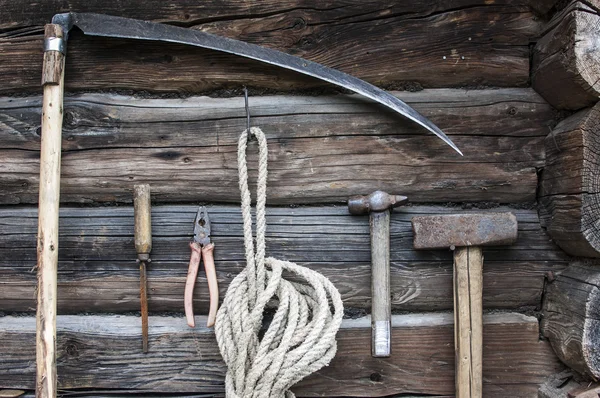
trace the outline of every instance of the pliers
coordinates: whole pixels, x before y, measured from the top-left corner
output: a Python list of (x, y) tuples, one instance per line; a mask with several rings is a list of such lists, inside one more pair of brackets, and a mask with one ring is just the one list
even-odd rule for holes
[(194, 223), (194, 237), (192, 242), (190, 242), (191, 256), (186, 281), (184, 296), (184, 307), (188, 325), (195, 328), (195, 322), (193, 310), (193, 293), (201, 258), (203, 259), (209, 289), (210, 303), (209, 312), (207, 322), (207, 327), (213, 327), (217, 313), (219, 298), (219, 293), (213, 254), (214, 244), (210, 242), (211, 232), (210, 222), (206, 208), (202, 205), (198, 210)]

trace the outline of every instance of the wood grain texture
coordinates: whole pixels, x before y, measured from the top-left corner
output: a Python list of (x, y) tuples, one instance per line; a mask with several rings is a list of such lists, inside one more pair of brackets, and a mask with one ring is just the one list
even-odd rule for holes
[[(59, 292), (58, 301), (60, 313), (102, 312), (139, 311), (139, 274), (133, 242), (133, 207), (79, 208), (63, 208), (60, 220)], [(346, 306), (367, 309), (371, 306), (371, 256), (368, 219), (362, 216), (349, 216), (346, 206), (332, 207), (267, 208), (267, 255), (303, 264), (328, 276), (340, 291)], [(489, 247), (484, 249), (484, 307), (489, 308), (540, 307), (545, 272), (562, 270), (570, 260), (550, 240), (540, 227), (536, 211), (511, 209), (517, 217), (519, 224), (519, 241), (510, 247)], [(414, 251), (410, 220), (415, 215), (448, 214), (466, 211), (456, 207), (409, 206), (394, 210), (391, 220), (391, 269), (392, 307), (397, 311), (452, 310), (452, 252), (443, 250)], [(191, 206), (152, 206), (153, 247), (152, 264), (148, 270), (148, 289), (150, 312), (183, 312), (183, 294), (190, 252), (188, 244), (193, 234), (193, 222), (198, 207)], [(0, 209), (0, 311), (32, 311), (34, 304), (35, 275), (30, 272), (35, 262), (36, 211), (32, 208), (5, 208)], [(242, 221), (239, 208), (235, 206), (210, 206), (209, 211), (216, 248), (214, 252), (221, 297), (231, 280), (244, 266)], [(195, 307), (198, 314), (207, 314), (209, 299), (205, 276), (201, 271), (195, 293)]]
[(555, 16), (554, 20), (550, 22), (551, 29), (538, 41), (533, 51), (532, 78), (532, 87), (539, 93), (551, 104), (559, 109), (576, 110), (594, 105), (600, 98), (600, 53), (597, 48), (600, 40), (600, 3), (575, 1)]
[[(212, 330), (204, 328), (189, 329), (183, 317), (151, 317), (150, 325), (151, 352), (143, 355), (139, 349), (139, 321), (136, 317), (120, 316), (60, 316), (58, 336), (60, 389), (120, 389), (124, 388), (158, 392), (223, 392), (224, 366), (219, 355)], [(412, 314), (393, 317), (393, 351), (399, 354), (383, 360), (370, 357), (370, 319), (345, 320), (338, 336), (338, 353), (330, 365), (298, 384), (293, 390), (300, 396), (384, 396), (394, 394), (450, 395), (454, 390), (454, 376), (451, 314)], [(539, 342), (537, 319), (519, 314), (494, 314), (485, 317), (484, 376), (484, 397), (532, 397), (544, 378), (562, 369), (547, 342)], [(0, 345), (0, 384), (18, 388), (31, 388), (33, 372), (30, 362), (33, 356), (34, 319), (29, 317), (2, 317), (0, 321), (0, 338), (5, 344)]]
[(589, 377), (596, 379), (600, 378), (600, 348), (598, 344), (600, 337), (600, 265), (597, 261), (593, 263), (575, 263), (571, 265), (557, 276), (556, 280), (549, 284), (545, 297), (542, 324), (542, 332), (550, 341), (555, 351), (561, 360), (576, 371)]
[[(38, 32), (55, 12), (88, 11), (165, 22), (270, 47), (336, 68), (376, 84), (385, 85), (400, 81), (416, 81), (428, 88), (471, 85), (526, 86), (529, 78), (529, 42), (539, 31), (542, 23), (535, 19), (528, 6), (531, 1), (498, 0), (492, 3), (482, 0), (455, 0), (434, 3), (423, 1), (405, 3), (388, 0), (383, 2), (343, 1), (315, 1), (293, 0), (261, 2), (211, 1), (196, 2), (152, 1), (132, 1), (109, 5), (105, 2), (77, 0), (66, 3), (54, 0), (40, 4), (31, 0), (16, 3), (4, 0), (0, 4), (0, 28), (4, 29), (0, 46), (4, 61), (0, 66), (0, 73), (5, 79), (0, 91), (36, 91), (39, 81), (41, 37)], [(196, 92), (246, 85), (284, 90), (323, 86), (323, 82), (260, 63), (213, 51), (172, 44), (161, 44), (137, 41), (86, 37), (75, 31), (70, 37), (66, 76), (68, 90), (119, 89)]]
[(540, 214), (543, 224), (552, 238), (567, 252), (575, 256), (600, 257), (600, 221), (598, 217), (600, 206), (600, 175), (598, 171), (600, 147), (600, 103), (593, 107), (579, 112), (562, 121), (546, 139), (547, 163), (541, 175), (538, 199), (541, 205)]
[[(317, 97), (273, 96), (249, 98), (253, 125), (262, 127), (269, 142), (268, 204), (346, 203), (347, 197), (380, 189), (405, 195), (413, 202), (468, 201), (491, 201), (505, 203), (534, 201), (537, 184), (536, 168), (544, 165), (543, 140), (554, 117), (551, 107), (530, 89), (465, 90), (442, 89), (396, 93), (448, 133), (465, 154), (462, 158), (436, 137), (408, 121), (356, 96), (327, 96)], [(100, 202), (131, 202), (131, 186), (139, 181), (153, 185), (153, 199), (159, 202), (203, 201), (208, 202), (235, 202), (239, 200), (236, 147), (239, 134), (245, 127), (243, 98), (142, 99), (131, 97), (86, 94), (67, 98), (65, 105), (61, 199), (65, 202), (89, 203)], [(0, 204), (36, 203), (37, 197), (39, 103), (37, 98), (0, 98), (0, 185)], [(250, 181), (256, 178), (256, 158), (249, 149)]]
[(371, 299), (372, 303), (371, 310), (372, 342), (371, 340), (372, 356), (377, 357), (389, 357), (391, 353), (391, 301), (390, 278), (390, 210), (374, 211), (369, 214), (371, 259)]
[[(65, 56), (57, 51), (48, 51), (44, 53), (43, 76), (43, 93), (41, 123), (41, 134), (38, 200), (39, 212), (37, 239), (37, 292), (36, 379), (36, 395), (40, 398), (53, 398), (57, 395), (56, 351), (57, 284), (59, 239), (59, 211), (61, 172), (61, 152), (63, 117), (64, 78)], [(60, 26), (50, 24), (45, 27), (45, 38), (60, 37), (64, 35)]]
[(453, 282), (454, 308), (453, 312), (454, 318), (455, 373), (456, 398), (482, 398), (482, 349), (483, 345), (482, 334), (483, 328), (482, 287), (482, 278), (483, 260), (481, 247), (460, 247), (455, 250), (454, 257), (454, 271)]

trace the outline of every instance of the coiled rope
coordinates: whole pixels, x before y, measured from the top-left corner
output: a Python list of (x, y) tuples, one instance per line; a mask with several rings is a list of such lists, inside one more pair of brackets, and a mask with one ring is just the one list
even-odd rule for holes
[[(328, 279), (319, 273), (294, 263), (265, 257), (267, 158), (268, 153), (266, 138), (261, 129), (252, 126), (249, 132), (257, 138), (259, 149), (256, 213), (256, 254), (254, 248), (252, 228), (251, 205), (246, 158), (248, 129), (241, 134), (238, 144), (238, 164), (244, 232), (244, 241), (247, 266), (231, 283), (217, 315), (215, 332), (221, 354), (228, 368), (226, 378), (226, 397), (231, 398), (272, 398), (295, 397), (288, 389), (303, 378), (329, 364), (337, 349), (335, 337), (343, 318), (343, 305), (338, 291)], [(277, 306), (273, 317), (267, 329), (263, 330), (263, 315), (268, 304), (273, 298), (277, 299)]]

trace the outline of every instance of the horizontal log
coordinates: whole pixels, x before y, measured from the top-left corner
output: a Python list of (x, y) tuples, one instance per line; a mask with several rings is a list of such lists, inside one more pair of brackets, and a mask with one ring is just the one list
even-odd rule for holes
[[(211, 328), (188, 328), (183, 317), (151, 317), (149, 321), (150, 351), (144, 355), (141, 350), (139, 318), (128, 316), (59, 316), (57, 322), (59, 389), (137, 389), (148, 392), (190, 392), (203, 393), (223, 391), (224, 369)], [(370, 320), (366, 318), (344, 321), (338, 336), (338, 353), (330, 365), (299, 383), (293, 390), (300, 396), (383, 396), (395, 394), (451, 395), (454, 390), (454, 358), (451, 314), (411, 314), (393, 316), (392, 349), (395, 354), (386, 359), (372, 358), (370, 354)], [(544, 379), (562, 368), (547, 343), (538, 341), (538, 319), (517, 313), (485, 315), (483, 360), (484, 397), (532, 397)], [(35, 317), (0, 317), (0, 358), (0, 386), (15, 388), (32, 388), (34, 383), (34, 359)]]
[(543, 224), (552, 238), (568, 253), (575, 256), (600, 257), (600, 225), (598, 221), (598, 213), (600, 209), (600, 175), (598, 171), (600, 148), (600, 103), (593, 107), (579, 112), (560, 122), (546, 139), (547, 163), (541, 174), (539, 191), (540, 213)]
[[(101, 2), (72, 1), (66, 10), (63, 2), (51, 1), (41, 6), (30, 0), (16, 5), (4, 0), (0, 4), (3, 11), (0, 23), (7, 31), (0, 42), (0, 48), (4, 61), (0, 66), (0, 74), (4, 77), (0, 92), (38, 90), (41, 67), (42, 24), (49, 23), (53, 13), (72, 10), (97, 12), (172, 23), (273, 48), (336, 68), (376, 84), (385, 85), (400, 81), (416, 81), (425, 86), (438, 87), (470, 85), (526, 86), (529, 78), (529, 43), (541, 26), (524, 2), (505, 0), (491, 3), (480, 0), (455, 0), (434, 4), (424, 1), (407, 4), (356, 1), (344, 2), (326, 1), (310, 6), (299, 0), (266, 3), (207, 1), (202, 6), (188, 0), (185, 4), (154, 0), (146, 2), (134, 1), (127, 7), (108, 6)], [(282, 90), (322, 86), (323, 82), (235, 56), (179, 45), (127, 40), (84, 37), (80, 32), (70, 35), (65, 79), (67, 90), (112, 89), (200, 92), (225, 87), (239, 87), (246, 84)]]
[[(139, 273), (133, 239), (133, 209), (129, 207), (110, 207), (106, 208), (62, 208), (60, 217), (58, 313), (139, 311)], [(325, 274), (340, 291), (347, 307), (370, 309), (370, 246), (368, 217), (349, 216), (346, 207), (267, 208), (267, 255), (299, 263)], [(545, 272), (563, 270), (569, 259), (549, 239), (540, 227), (536, 211), (500, 208), (516, 213), (519, 225), (519, 239), (515, 245), (485, 248), (483, 300), (485, 308), (501, 308), (540, 307)], [(417, 215), (458, 213), (466, 210), (450, 207), (413, 206), (396, 209), (391, 218), (391, 279), (392, 305), (395, 310), (448, 310), (452, 308), (452, 253), (446, 250), (414, 251), (410, 219)], [(181, 312), (184, 286), (190, 252), (188, 244), (193, 233), (193, 220), (197, 210), (196, 206), (152, 206), (153, 249), (148, 270), (150, 312)], [(32, 208), (1, 208), (0, 213), (0, 311), (31, 311), (34, 307), (35, 274), (31, 272), (36, 262), (37, 210)], [(222, 298), (230, 281), (245, 266), (240, 208), (232, 206), (210, 206), (209, 211), (215, 245), (215, 257)], [(196, 313), (207, 313), (208, 295), (204, 273), (201, 271), (195, 294)]]
[[(408, 121), (356, 96), (293, 97), (275, 96), (250, 98), (252, 125), (262, 127), (269, 142), (269, 177), (268, 204), (345, 202), (349, 196), (378, 189), (405, 194), (414, 202), (462, 201), (529, 202), (534, 200), (537, 184), (536, 169), (544, 164), (543, 140), (554, 117), (551, 107), (530, 89), (465, 90), (442, 89), (397, 94), (446, 131), (466, 155), (462, 158), (436, 137)], [(133, 183), (151, 183), (154, 199), (163, 202), (184, 201), (237, 202), (239, 198), (237, 168), (237, 138), (246, 125), (242, 98), (142, 99), (122, 96), (86, 94), (65, 99), (61, 200), (65, 202), (130, 202)], [(36, 203), (38, 198), (39, 98), (6, 98), (0, 98), (0, 185), (0, 204)], [(253, 143), (248, 150), (251, 181), (256, 177), (256, 148)]]
[(600, 338), (600, 263), (596, 261), (592, 263), (574, 263), (559, 274), (553, 282), (549, 284), (545, 295), (542, 328), (543, 333), (550, 341), (559, 358), (570, 367), (580, 373), (597, 381), (600, 376), (600, 351), (598, 345)]
[(576, 1), (570, 4), (550, 22), (548, 31), (537, 43), (533, 50), (532, 79), (532, 87), (539, 93), (551, 104), (559, 109), (575, 110), (594, 105), (600, 98), (600, 55), (597, 50), (600, 39), (600, 3)]

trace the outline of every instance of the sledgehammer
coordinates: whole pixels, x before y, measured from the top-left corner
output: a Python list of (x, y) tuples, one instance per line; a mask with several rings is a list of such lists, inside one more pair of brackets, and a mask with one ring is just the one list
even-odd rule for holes
[(483, 213), (481, 214), (464, 214), (433, 216), (419, 216), (412, 219), (414, 235), (414, 249), (450, 248), (454, 251), (454, 329), (456, 371), (456, 398), (481, 398), (482, 394), (482, 272), (483, 258), (480, 246), (491, 245), (497, 246), (515, 243), (517, 236), (517, 222), (513, 213)]

